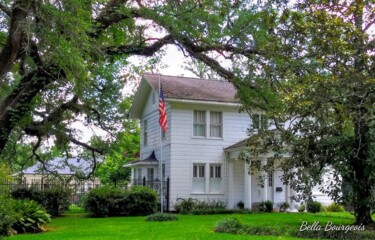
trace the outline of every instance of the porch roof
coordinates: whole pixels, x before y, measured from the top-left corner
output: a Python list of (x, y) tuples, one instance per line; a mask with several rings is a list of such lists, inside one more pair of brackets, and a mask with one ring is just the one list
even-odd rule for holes
[(124, 167), (131, 167), (143, 165), (158, 165), (159, 163), (159, 162), (156, 158), (154, 150), (147, 158), (142, 160), (138, 159), (130, 162), (124, 165)]
[(244, 139), (236, 143), (225, 148), (223, 149), (226, 151), (233, 151), (238, 149), (239, 148), (247, 147), (246, 146), (248, 138), (247, 138), (245, 139)]

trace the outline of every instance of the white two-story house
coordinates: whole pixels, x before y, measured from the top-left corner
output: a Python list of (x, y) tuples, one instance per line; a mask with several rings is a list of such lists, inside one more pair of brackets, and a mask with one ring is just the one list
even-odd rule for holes
[[(172, 208), (178, 198), (192, 198), (202, 200), (219, 200), (227, 203), (228, 208), (235, 208), (238, 202), (242, 201), (246, 208), (251, 208), (253, 203), (257, 203), (263, 200), (270, 200), (275, 204), (286, 201), (290, 202), (291, 191), (290, 187), (284, 185), (280, 179), (282, 172), (278, 171), (265, 175), (265, 173), (249, 174), (248, 168), (244, 162), (238, 159), (238, 155), (246, 146), (247, 131), (249, 127), (258, 128), (262, 127), (262, 119), (252, 122), (248, 114), (238, 111), (239, 103), (235, 97), (236, 91), (231, 83), (224, 81), (157, 75), (145, 74), (137, 90), (130, 112), (131, 118), (140, 120), (141, 132), (141, 140), (140, 159), (126, 165), (132, 167), (132, 174), (133, 184), (144, 180), (148, 181), (170, 178), (169, 193), (169, 204)], [(167, 110), (168, 128), (165, 134), (160, 132), (158, 107), (159, 95), (159, 80), (162, 86)], [(321, 202), (330, 201), (325, 195), (316, 191), (315, 195), (319, 197)], [(259, 175), (267, 176), (263, 184), (259, 183)], [(162, 168), (158, 167), (162, 160)]]

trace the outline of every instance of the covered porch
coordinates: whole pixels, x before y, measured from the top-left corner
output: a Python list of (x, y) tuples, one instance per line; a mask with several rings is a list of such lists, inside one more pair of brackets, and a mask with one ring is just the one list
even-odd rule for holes
[[(295, 203), (290, 200), (294, 193), (292, 189), (288, 185), (284, 185), (281, 180), (282, 172), (281, 170), (276, 170), (268, 173), (263, 171), (250, 174), (249, 165), (245, 162), (239, 159), (239, 154), (246, 149), (246, 139), (235, 144), (225, 148), (227, 165), (227, 175), (228, 179), (227, 184), (227, 194), (228, 208), (236, 208), (238, 203), (243, 201), (245, 208), (250, 209), (258, 205), (263, 201), (269, 200), (273, 202), (274, 208), (278, 209), (280, 203), (284, 202), (288, 202), (290, 206), (290, 211), (296, 211), (295, 207)], [(267, 156), (265, 156), (259, 159), (261, 165), (267, 164)]]

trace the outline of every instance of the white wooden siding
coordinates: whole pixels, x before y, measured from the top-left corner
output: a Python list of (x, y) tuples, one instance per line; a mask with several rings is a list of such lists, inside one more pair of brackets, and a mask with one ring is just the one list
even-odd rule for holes
[[(188, 104), (182, 105), (172, 105), (171, 122), (171, 137), (172, 141), (171, 146), (171, 199), (175, 201), (178, 198), (186, 198), (190, 197), (203, 200), (209, 200), (207, 199), (226, 201), (226, 187), (227, 182), (226, 175), (226, 157), (223, 149), (247, 137), (246, 131), (250, 123), (250, 119), (248, 115), (244, 113), (239, 113), (234, 107), (216, 106), (207, 106)], [(192, 173), (193, 163), (216, 164), (222, 164), (223, 190), (223, 194), (209, 194), (206, 188), (206, 194), (196, 194), (192, 193)], [(193, 110), (218, 111), (223, 112), (223, 139), (197, 138), (193, 136)], [(209, 177), (207, 170), (205, 178)], [(205, 165), (207, 169), (209, 165)]]
[(244, 162), (240, 160), (235, 160), (233, 161), (234, 171), (234, 206), (232, 207), (236, 207), (238, 202), (240, 201), (245, 202), (244, 195)]

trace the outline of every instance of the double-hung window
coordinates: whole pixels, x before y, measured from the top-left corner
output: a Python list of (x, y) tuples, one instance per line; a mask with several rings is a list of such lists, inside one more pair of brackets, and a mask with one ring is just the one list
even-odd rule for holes
[(215, 112), (211, 111), (210, 114), (210, 137), (222, 138), (222, 112)]
[(206, 135), (206, 112), (204, 111), (195, 110), (194, 113), (193, 131), (193, 135), (196, 136), (205, 137)]
[(222, 171), (221, 165), (217, 164), (211, 164), (210, 167), (210, 171), (209, 188), (209, 192), (212, 193), (221, 193), (222, 191), (222, 174), (221, 169)]
[(223, 114), (222, 112), (214, 111), (210, 111), (194, 110), (193, 129), (193, 137), (197, 137), (223, 138)]
[(203, 164), (193, 164), (193, 176), (192, 191), (196, 193), (204, 193), (205, 191), (205, 165)]

